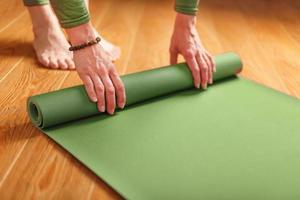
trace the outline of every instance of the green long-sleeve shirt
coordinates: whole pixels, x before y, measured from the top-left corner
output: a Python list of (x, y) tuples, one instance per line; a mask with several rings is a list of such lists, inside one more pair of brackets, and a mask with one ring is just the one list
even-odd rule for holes
[[(90, 18), (90, 16), (84, 0), (50, 0), (52, 6), (58, 18), (60, 23), (63, 28), (69, 28), (77, 26), (89, 22)], [(176, 0), (175, 7), (175, 9), (177, 12), (191, 15), (195, 15), (197, 13), (199, 0)], [(49, 3), (49, 0), (23, 0), (25, 5), (28, 6), (44, 5)]]

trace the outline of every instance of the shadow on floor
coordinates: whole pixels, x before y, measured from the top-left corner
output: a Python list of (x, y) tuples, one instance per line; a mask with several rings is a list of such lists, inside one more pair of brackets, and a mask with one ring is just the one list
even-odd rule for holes
[(36, 137), (38, 133), (38, 131), (33, 130), (34, 128), (32, 124), (28, 122), (24, 123), (22, 123), (12, 122), (7, 120), (7, 121), (0, 124), (1, 133), (0, 134), (0, 146), (7, 146), (7, 144), (9, 144), (13, 145), (13, 144), (18, 142), (19, 141), (28, 140), (28, 139)]
[(21, 56), (31, 57), (35, 56), (33, 46), (32, 48), (32, 43), (29, 41), (24, 41), (16, 40), (12, 39), (8, 41), (5, 41), (0, 38), (0, 56), (15, 57), (23, 57)]
[[(16, 40), (12, 39), (8, 41), (5, 41), (0, 38), (0, 57), (7, 58), (19, 58), (23, 57), (28, 58), (32, 58), (33, 62), (31, 63), (38, 67), (42, 68), (46, 68), (44, 66), (39, 63), (36, 57), (34, 49), (31, 41), (24, 41)], [(52, 70), (56, 70), (58, 69), (54, 69), (48, 68), (47, 69)]]

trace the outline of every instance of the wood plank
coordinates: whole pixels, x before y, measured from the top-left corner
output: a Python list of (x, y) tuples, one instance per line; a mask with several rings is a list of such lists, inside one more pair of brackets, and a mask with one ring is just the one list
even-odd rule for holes
[[(6, 177), (0, 189), (0, 194), (5, 194), (4, 198), (36, 198), (49, 199), (53, 198), (66, 199), (86, 199), (87, 195), (91, 198), (112, 199), (120, 199), (119, 195), (117, 194), (102, 181), (75, 159), (65, 151), (34, 128), (34, 137), (30, 139), (22, 150), (19, 157), (15, 162), (9, 173)], [(69, 75), (64, 85), (59, 85), (63, 87), (76, 84), (76, 81), (80, 82), (76, 72), (63, 72), (65, 77)], [(13, 190), (13, 188), (18, 188), (18, 195), (11, 193), (5, 193), (2, 191)], [(92, 18), (100, 23), (102, 20), (95, 16)], [(28, 61), (26, 60), (20, 64), (26, 66)], [(10, 77), (14, 80), (14, 72), (12, 76), (6, 77), (7, 81)], [(141, 10), (140, 14), (142, 13), (142, 9), (137, 5), (136, 10)], [(46, 79), (47, 84), (50, 84), (50, 79)], [(136, 15), (131, 21), (137, 20)], [(20, 181), (14, 181), (17, 176)], [(26, 181), (28, 185), (23, 185), (24, 181)], [(111, 11), (114, 9), (114, 7), (110, 7)], [(15, 71), (20, 71), (19, 67)], [(30, 124), (26, 124), (32, 128), (33, 128)], [(22, 113), (25, 114), (25, 109)], [(131, 35), (127, 35), (129, 38)], [(72, 188), (78, 188), (75, 190)], [(112, 18), (111, 20), (116, 20)]]
[(16, 21), (17, 20), (24, 16), (26, 9), (22, 1), (18, 0), (11, 0), (9, 1), (2, 1), (1, 4), (0, 11), (1, 15), (0, 26), (0, 33), (10, 26), (12, 26)]
[[(31, 125), (26, 115), (26, 100), (28, 96), (80, 84), (82, 83), (76, 72), (50, 70), (40, 67), (36, 60), (31, 45), (32, 37), (29, 16), (24, 12), (24, 16), (16, 18), (24, 11), (21, 2), (5, 0), (4, 4), (10, 6), (5, 8), (1, 7), (0, 11), (4, 11), (6, 17), (0, 21), (0, 29), (9, 23), (0, 33), (0, 97), (0, 199), (121, 199), (121, 197), (77, 160)], [(271, 1), (233, 0), (220, 1), (216, 0), (202, 0), (198, 17), (197, 27), (205, 46), (214, 54), (226, 51), (235, 51), (239, 53), (244, 61), (245, 67), (242, 76), (294, 96), (300, 98), (300, 37), (299, 14), (300, 5), (299, 1), (289, 0), (285, 1), (275, 0)], [(122, 48), (122, 57), (115, 63), (121, 74), (134, 72), (169, 64), (168, 50), (175, 14), (172, 0), (161, 1), (119, 0), (102, 1), (92, 0), (91, 5), (92, 19), (98, 30), (104, 37)], [(13, 12), (14, 5), (19, 13)], [(13, 19), (17, 19), (13, 23), (9, 24)]]
[[(111, 9), (109, 14), (105, 18), (97, 27), (101, 35), (102, 35), (107, 39), (121, 48), (122, 52), (120, 59), (116, 61), (116, 66), (120, 74), (123, 74), (127, 72), (126, 68), (132, 58), (130, 56), (135, 53), (133, 46), (136, 40), (136, 35), (140, 25), (141, 16), (144, 10), (145, 1), (131, 0), (126, 1), (118, 0), (114, 0), (114, 5)], [(115, 11), (117, 6), (117, 12)]]
[[(122, 73), (127, 66), (126, 62), (131, 56), (132, 52), (130, 48), (126, 48), (134, 43), (134, 37), (135, 33), (139, 27), (140, 19), (142, 15), (144, 6), (144, 2), (139, 0), (135, 0), (126, 2), (120, 1), (111, 1), (114, 3), (108, 8), (107, 13), (96, 25), (98, 32), (102, 35), (108, 40), (119, 46), (122, 50), (122, 54), (120, 59), (116, 63), (117, 68), (118, 66), (118, 71)], [(121, 197), (115, 192), (106, 185), (98, 178), (92, 178), (91, 183), (90, 191), (89, 196), (90, 199), (121, 199)], [(73, 85), (82, 84), (81, 81), (76, 73), (70, 73), (67, 78), (62, 87), (68, 87)], [(115, 15), (111, 15), (111, 13), (114, 13), (116, 4), (121, 11)], [(90, 174), (84, 178), (90, 179), (95, 176)], [(77, 176), (81, 175), (79, 171)], [(68, 183), (72, 185), (72, 182)], [(128, 13), (125, 12), (127, 9)], [(68, 181), (73, 181), (71, 180), (65, 180)], [(69, 154), (65, 152), (64, 154)]]
[(128, 63), (128, 66), (126, 70), (129, 73), (135, 72), (162, 66), (169, 65), (169, 46), (175, 18), (175, 13), (173, 9), (173, 1), (168, 0), (160, 2), (158, 7), (158, 2), (154, 3), (151, 1), (146, 1), (145, 9), (141, 20), (139, 29), (135, 36), (136, 38), (135, 42), (132, 48), (132, 55)]
[[(52, 90), (59, 88), (65, 78), (65, 73), (57, 71), (52, 71), (42, 68), (36, 66), (36, 61), (29, 57), (24, 59), (5, 79), (0, 85), (1, 91), (1, 100), (0, 104), (1, 108), (1, 112), (9, 111), (8, 115), (0, 115), (1, 127), (0, 136), (1, 140), (0, 151), (0, 157), (1, 161), (0, 168), (0, 194), (2, 195), (4, 190), (5, 182), (9, 175), (14, 169), (16, 163), (22, 152), (31, 139), (35, 138), (38, 133), (29, 122), (26, 112), (26, 101), (28, 96), (34, 93), (39, 93)], [(31, 53), (32, 57), (34, 54), (32, 51)], [(13, 182), (17, 183), (15, 178)], [(18, 166), (22, 166), (22, 162), (21, 164)], [(10, 188), (11, 191), (14, 188)]]
[[(224, 51), (233, 50), (238, 52), (241, 56), (245, 66), (244, 70), (242, 74), (245, 78), (251, 79), (285, 93), (291, 94), (284, 83), (281, 80), (278, 74), (277, 66), (281, 65), (283, 60), (289, 60), (290, 56), (296, 57), (295, 52), (298, 52), (298, 44), (295, 44), (289, 37), (285, 30), (278, 28), (278, 22), (272, 13), (273, 9), (269, 9), (271, 5), (264, 1), (256, 2), (227, 0), (225, 4), (219, 1), (214, 0), (210, 1), (205, 1), (206, 9), (209, 9), (213, 14), (212, 18), (216, 32), (214, 33), (224, 47)], [(282, 52), (287, 52), (288, 56), (282, 57)], [(258, 18), (263, 12), (263, 16), (262, 20), (258, 20)], [(281, 56), (272, 57), (277, 54)]]
[(28, 14), (26, 13), (20, 18), (15, 21), (14, 24), (6, 28), (4, 31), (0, 32), (1, 37), (0, 38), (0, 45), (1, 43), (0, 50), (0, 82), (2, 82), (5, 77), (9, 73), (21, 62), (24, 58), (30, 56), (27, 54), (33, 50), (31, 43), (32, 39), (31, 31), (31, 27)]

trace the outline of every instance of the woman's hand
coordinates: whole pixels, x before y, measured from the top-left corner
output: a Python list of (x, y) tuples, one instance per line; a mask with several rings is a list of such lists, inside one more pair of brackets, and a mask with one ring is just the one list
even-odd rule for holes
[(201, 42), (195, 25), (196, 23), (196, 17), (194, 16), (178, 13), (176, 17), (173, 35), (172, 36), (170, 48), (170, 64), (176, 64), (177, 62), (178, 54), (182, 54), (185, 59), (193, 76), (195, 88), (200, 88), (200, 84), (203, 89), (207, 89), (207, 84), (213, 84), (213, 74), (216, 70), (216, 67), (211, 55), (203, 46)]
[[(125, 89), (123, 83), (119, 76), (115, 66), (110, 58), (101, 46), (101, 41), (99, 44), (93, 45), (77, 51), (74, 51), (74, 60), (77, 71), (84, 84), (86, 90), (89, 97), (93, 102), (97, 102), (98, 111), (103, 112), (107, 111), (109, 114), (113, 114), (115, 110), (116, 106), (116, 101), (119, 108), (124, 108), (126, 100), (125, 93)], [(76, 45), (84, 43), (91, 40), (95, 40), (96, 36), (91, 25), (89, 24), (85, 24), (77, 27), (73, 28), (67, 30), (72, 45)]]

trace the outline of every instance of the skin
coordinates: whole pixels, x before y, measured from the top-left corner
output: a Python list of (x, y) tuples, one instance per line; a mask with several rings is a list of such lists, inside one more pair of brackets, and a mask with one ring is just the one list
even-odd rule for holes
[[(56, 18), (49, 5), (43, 6), (36, 6), (28, 8), (32, 19), (34, 36), (35, 34), (34, 46), (38, 59), (44, 66), (57, 69), (76, 69), (83, 82), (88, 95), (91, 101), (96, 102), (99, 111), (113, 114), (117, 106), (123, 110), (126, 103), (126, 95), (124, 86), (113, 62), (120, 54), (120, 49), (116, 47), (102, 38), (100, 44), (90, 46), (80, 50), (73, 52), (68, 51), (69, 45), (62, 32)], [(175, 65), (179, 54), (183, 55), (193, 76), (194, 84), (196, 88), (201, 88), (206, 89), (208, 84), (212, 84), (213, 80), (213, 73), (216, 69), (215, 64), (211, 56), (202, 44), (196, 29), (196, 17), (178, 13), (175, 22), (170, 47), (170, 63)], [(65, 29), (71, 45), (78, 45), (93, 40), (99, 35), (90, 22), (73, 28)]]
[[(109, 114), (113, 114), (115, 110), (117, 104), (119, 108), (124, 108), (126, 101), (125, 93), (125, 89), (114, 64), (111, 58), (105, 51), (101, 45), (93, 45), (78, 51), (75, 51), (73, 56), (77, 71), (85, 86), (85, 88), (89, 97), (93, 102), (97, 102), (97, 105), (100, 112), (105, 112), (106, 110)], [(87, 41), (94, 40), (97, 35), (95, 34), (93, 26), (89, 23), (72, 28), (66, 30), (72, 45), (78, 45), (86, 42)]]
[(35, 50), (38, 61), (44, 66), (49, 68), (58, 69), (62, 69), (66, 70), (67, 69), (71, 70), (75, 69), (75, 65), (73, 61), (73, 53), (68, 51), (69, 44), (60, 28), (58, 21), (52, 11), (50, 5), (44, 5), (42, 6), (36, 6), (28, 7), (29, 12), (31, 17), (33, 28), (34, 37), (33, 46)]
[[(38, 61), (45, 67), (53, 69), (71, 70), (75, 70), (75, 65), (73, 59), (73, 53), (68, 50), (70, 45), (61, 29), (58, 21), (50, 5), (41, 5), (39, 6), (33, 6), (27, 7), (31, 18), (34, 36), (33, 45)], [(110, 56), (113, 61), (119, 58), (121, 53), (120, 48), (110, 43), (100, 36), (102, 39), (101, 43), (106, 53)], [(94, 30), (96, 35), (100, 35), (99, 34)], [(88, 2), (86, 1), (86, 2), (88, 6)]]
[(196, 28), (196, 16), (186, 15), (178, 13), (176, 17), (173, 34), (171, 40), (170, 49), (170, 64), (176, 64), (177, 62), (178, 54), (182, 54), (185, 59), (193, 76), (195, 88), (200, 88), (200, 84), (203, 89), (207, 89), (207, 84), (213, 84), (213, 74), (216, 70), (216, 66), (210, 54), (203, 46), (197, 31)]

